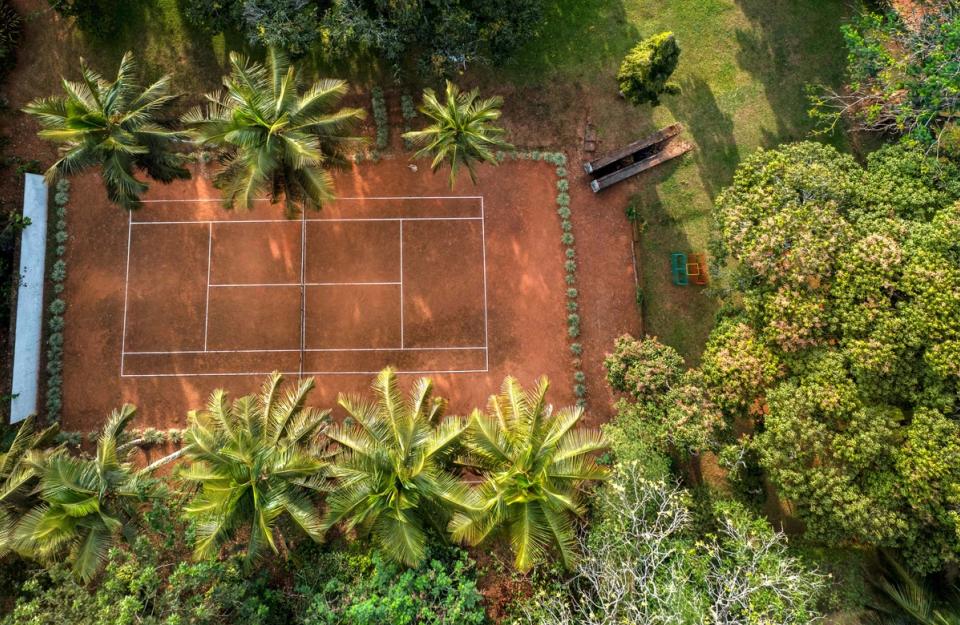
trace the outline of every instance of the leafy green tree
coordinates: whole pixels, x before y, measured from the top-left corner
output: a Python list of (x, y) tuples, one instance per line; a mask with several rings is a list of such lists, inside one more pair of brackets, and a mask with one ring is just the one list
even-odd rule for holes
[(669, 81), (679, 62), (680, 48), (673, 33), (663, 32), (641, 41), (629, 52), (622, 63), (617, 76), (618, 83), (621, 93), (632, 103), (637, 106), (648, 103), (659, 107), (662, 94), (675, 95), (680, 93), (680, 86)]
[(122, 537), (129, 541), (135, 536), (137, 523), (137, 508), (147, 495), (158, 496), (160, 492), (144, 481), (134, 469), (131, 460), (136, 447), (122, 442), (123, 431), (136, 414), (136, 408), (127, 404), (110, 415), (98, 439), (95, 458), (73, 457), (64, 450), (57, 451), (35, 466), (40, 475), (40, 504), (25, 515), (14, 529), (14, 544), (17, 551), (29, 557), (48, 563), (64, 555), (71, 562), (74, 575), (87, 582), (97, 573), (107, 556), (109, 549)]
[(346, 529), (360, 528), (370, 533), (376, 545), (392, 559), (415, 567), (425, 558), (428, 528), (443, 532), (452, 511), (475, 508), (475, 499), (467, 486), (446, 468), (467, 425), (463, 419), (455, 417), (443, 419), (445, 401), (432, 396), (432, 382), (424, 377), (415, 383), (408, 400), (400, 394), (395, 372), (388, 367), (378, 375), (372, 387), (377, 399), (376, 403), (370, 403), (359, 397), (340, 396), (338, 403), (350, 417), (350, 421), (331, 427), (325, 434), (340, 447), (331, 461), (330, 476), (337, 479), (337, 485), (326, 498), (327, 514), (322, 527), (326, 529), (342, 522)]
[(58, 429), (55, 425), (44, 429), (38, 427), (36, 415), (31, 415), (21, 423), (13, 440), (7, 450), (0, 454), (0, 555), (7, 553), (12, 547), (15, 523), (37, 503), (38, 492), (37, 487), (48, 448), (52, 443)]
[(956, 59), (960, 53), (960, 6), (954, 0), (934, 0), (909, 23), (891, 9), (884, 15), (864, 11), (841, 29), (848, 49), (846, 87), (839, 91), (824, 87), (814, 89), (811, 94), (813, 116), (818, 118), (827, 131), (831, 131), (844, 119), (856, 127), (868, 131), (907, 135), (927, 145), (937, 146), (954, 156), (960, 155), (960, 128), (955, 121), (960, 107), (960, 74), (957, 70)]
[(42, 129), (38, 134), (40, 138), (60, 144), (60, 158), (46, 172), (47, 178), (52, 179), (58, 175), (68, 176), (99, 164), (109, 200), (128, 210), (140, 207), (140, 196), (148, 189), (148, 185), (134, 176), (141, 169), (152, 179), (165, 183), (191, 177), (184, 165), (186, 158), (175, 151), (177, 143), (183, 139), (183, 134), (165, 128), (157, 120), (158, 116), (177, 96), (170, 93), (171, 75), (166, 75), (144, 89), (135, 82), (137, 69), (132, 53), (128, 52), (121, 61), (116, 79), (109, 83), (81, 59), (81, 82), (61, 80), (66, 96), (35, 99), (22, 110), (38, 119)]
[(735, 267), (725, 278), (730, 313), (713, 331), (701, 365), (706, 392), (717, 400), (727, 418), (759, 426), (745, 446), (804, 523), (809, 536), (835, 545), (858, 543), (900, 549), (913, 569), (926, 573), (960, 560), (960, 491), (960, 459), (956, 416), (960, 374), (960, 203), (957, 166), (929, 155), (913, 142), (906, 142), (872, 153), (864, 167), (828, 146), (804, 142), (758, 153), (743, 163), (716, 203), (717, 257)]
[(324, 448), (320, 435), (327, 422), (329, 412), (306, 407), (306, 400), (315, 383), (312, 378), (305, 379), (297, 387), (283, 390), (281, 374), (275, 372), (267, 380), (258, 396), (245, 396), (230, 402), (223, 390), (214, 391), (206, 410), (191, 412), (189, 427), (184, 434), (185, 453), (191, 465), (180, 474), (185, 481), (198, 487), (197, 494), (185, 509), (187, 517), (197, 521), (197, 541), (195, 551), (197, 558), (212, 558), (240, 532), (246, 539), (246, 556), (248, 561), (258, 557), (266, 546), (276, 554), (286, 543), (279, 523), (286, 518), (316, 542), (322, 539), (321, 517), (317, 509), (316, 495), (323, 488)]
[(434, 123), (421, 130), (408, 132), (402, 136), (420, 147), (415, 157), (433, 156), (432, 168), (435, 172), (446, 162), (450, 167), (450, 182), (451, 188), (461, 168), (466, 167), (472, 181), (476, 183), (475, 162), (487, 162), (494, 165), (498, 164), (495, 154), (496, 150), (513, 150), (512, 146), (502, 139), (504, 130), (492, 124), (500, 118), (503, 99), (499, 96), (478, 101), (479, 91), (475, 89), (466, 93), (462, 92), (451, 81), (446, 82), (445, 102), (441, 103), (432, 89), (425, 89), (423, 96), (423, 104), (420, 111)]
[(700, 371), (687, 371), (682, 356), (672, 348), (662, 344), (653, 337), (639, 341), (626, 334), (616, 340), (614, 353), (607, 355), (604, 365), (611, 388), (627, 395), (617, 403), (618, 414), (622, 419), (646, 421), (645, 433), (652, 436), (663, 451), (697, 452), (716, 447), (718, 435), (724, 428), (723, 416), (717, 403), (706, 389)]
[(303, 90), (298, 71), (283, 52), (271, 47), (266, 65), (253, 62), (235, 52), (230, 54), (231, 73), (223, 79), (224, 89), (207, 95), (208, 105), (194, 108), (182, 117), (200, 147), (214, 149), (224, 167), (214, 178), (215, 185), (223, 191), (225, 206), (250, 209), (254, 200), (265, 194), (275, 203), (282, 198), (289, 214), (303, 208), (319, 209), (323, 202), (334, 197), (333, 183), (328, 167), (344, 162), (344, 146), (358, 140), (346, 135), (353, 122), (363, 117), (362, 109), (344, 108), (333, 110), (347, 90), (347, 83), (341, 80), (323, 79)]
[(587, 481), (604, 479), (606, 472), (594, 462), (594, 454), (608, 446), (598, 430), (573, 429), (584, 414), (581, 407), (568, 407), (555, 412), (545, 399), (550, 383), (542, 377), (533, 391), (525, 392), (515, 379), (509, 377), (504, 380), (500, 395), (491, 397), (488, 414), (473, 412), (465, 444), (468, 453), (461, 462), (484, 475), (479, 489), (480, 508), (457, 512), (450, 523), (453, 537), (477, 545), (501, 527), (509, 534), (517, 569), (524, 573), (546, 558), (548, 549), (555, 548), (567, 568), (576, 561), (573, 516), (582, 516), (585, 510), (579, 494)]

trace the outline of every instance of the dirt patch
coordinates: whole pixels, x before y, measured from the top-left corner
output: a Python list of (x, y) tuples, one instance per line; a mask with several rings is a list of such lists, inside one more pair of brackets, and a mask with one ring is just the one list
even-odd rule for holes
[[(513, 161), (497, 168), (483, 167), (476, 187), (466, 177), (449, 190), (445, 176), (412, 170), (404, 159), (358, 165), (337, 175), (338, 202), (293, 221), (286, 220), (280, 207), (265, 204), (250, 212), (224, 212), (206, 175), (168, 186), (154, 185), (142, 210), (129, 215), (106, 201), (98, 174), (74, 180), (69, 225), (63, 424), (67, 430), (95, 430), (109, 411), (126, 400), (140, 406), (137, 426), (181, 427), (189, 410), (202, 406), (213, 388), (227, 388), (237, 395), (254, 391), (273, 368), (317, 379), (316, 406), (333, 406), (337, 393), (365, 391), (375, 371), (389, 363), (401, 368), (403, 384), (427, 371), (456, 414), (483, 405), (508, 374), (528, 385), (545, 373), (552, 381), (551, 401), (560, 406), (573, 403), (573, 368), (566, 335), (565, 286), (560, 223), (555, 211), (556, 177), (551, 164)], [(583, 321), (584, 367), (592, 394), (588, 407), (592, 424), (608, 420), (611, 408), (600, 362), (617, 334), (640, 329), (635, 307), (629, 230), (618, 193), (595, 197), (577, 175), (571, 178)]]

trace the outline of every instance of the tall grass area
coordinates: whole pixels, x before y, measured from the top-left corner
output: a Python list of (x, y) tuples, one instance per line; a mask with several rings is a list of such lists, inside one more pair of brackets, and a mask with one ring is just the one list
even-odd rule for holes
[[(639, 178), (637, 206), (646, 225), (642, 254), (646, 328), (695, 362), (713, 323), (716, 304), (697, 287), (673, 287), (670, 275), (670, 252), (705, 251), (710, 231), (710, 210), (713, 198), (730, 181), (736, 165), (758, 147), (807, 138), (812, 128), (804, 90), (807, 83), (840, 84), (845, 55), (839, 28), (850, 11), (845, 0), (556, 0), (549, 2), (548, 19), (542, 36), (528, 45), (508, 66), (505, 78), (542, 94), (537, 98), (550, 108), (549, 114), (572, 129), (563, 139), (567, 148), (580, 143), (575, 131), (582, 126), (585, 105), (602, 141), (600, 151), (609, 150), (677, 120), (685, 125), (685, 137), (697, 146), (691, 155)], [(675, 32), (683, 51), (675, 78), (683, 87), (682, 95), (665, 97), (661, 108), (634, 108), (618, 97), (614, 75), (624, 55), (638, 39), (666, 30)]]

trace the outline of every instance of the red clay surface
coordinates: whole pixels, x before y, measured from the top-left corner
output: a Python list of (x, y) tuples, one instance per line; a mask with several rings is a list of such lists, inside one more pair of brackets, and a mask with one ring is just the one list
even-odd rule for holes
[[(107, 202), (96, 174), (74, 180), (69, 223), (63, 426), (70, 431), (99, 428), (109, 410), (126, 401), (139, 405), (138, 426), (183, 427), (188, 410), (203, 406), (213, 388), (226, 388), (235, 396), (255, 392), (269, 370), (318, 379), (311, 405), (332, 407), (339, 392), (365, 391), (375, 371), (389, 364), (403, 371), (427, 373), (456, 414), (483, 405), (508, 374), (528, 384), (544, 373), (552, 379), (551, 401), (557, 405), (573, 403), (571, 361), (566, 334), (565, 286), (553, 167), (543, 163), (509, 162), (496, 169), (483, 167), (476, 187), (466, 177), (450, 190), (443, 175), (411, 171), (403, 159), (356, 166), (336, 176), (339, 200), (299, 219), (286, 220), (281, 209), (264, 202), (252, 211), (224, 211), (206, 176), (168, 186), (154, 184), (144, 208), (130, 215)], [(615, 335), (640, 329), (635, 307), (629, 229), (620, 209), (597, 215), (604, 205), (588, 191), (573, 189), (573, 210), (578, 252), (585, 370), (588, 376), (590, 423), (608, 420), (611, 410), (600, 364)], [(405, 387), (421, 373), (401, 374)]]

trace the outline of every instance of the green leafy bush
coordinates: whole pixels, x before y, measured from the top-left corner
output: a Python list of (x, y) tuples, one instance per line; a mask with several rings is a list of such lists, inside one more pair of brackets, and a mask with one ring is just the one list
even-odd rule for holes
[(312, 0), (244, 0), (242, 13), (244, 22), (244, 29), (250, 42), (269, 47), (277, 47), (285, 50), (294, 55), (306, 54), (319, 35), (317, 4)]
[(678, 85), (669, 81), (679, 62), (680, 48), (673, 33), (665, 32), (653, 36), (638, 43), (628, 54), (621, 65), (617, 77), (618, 84), (621, 92), (631, 103), (638, 105), (649, 103), (657, 107), (660, 103), (659, 97), (664, 94), (673, 95), (681, 93)]
[(383, 90), (378, 87), (374, 87), (371, 92), (372, 107), (374, 120), (376, 127), (376, 146), (378, 150), (385, 150), (389, 144), (389, 124), (387, 108)]
[(304, 625), (371, 625), (385, 623), (419, 625), (481, 625), (487, 622), (481, 602), (482, 598), (476, 586), (474, 566), (463, 551), (453, 548), (433, 548), (424, 563), (414, 569), (409, 569), (385, 559), (376, 552), (366, 551), (336, 552), (322, 555), (311, 566), (300, 568), (297, 578), (297, 590), (304, 595), (304, 607), (295, 622)]
[(277, 47), (294, 55), (306, 54), (319, 36), (318, 26), (319, 22), (318, 4), (313, 0), (185, 0), (183, 11), (189, 22), (209, 33), (232, 32), (242, 32), (253, 45)]

